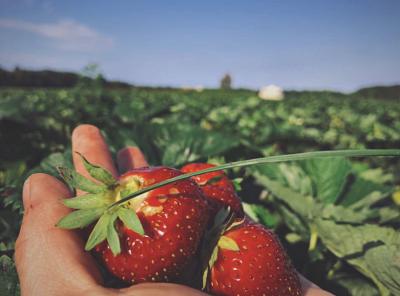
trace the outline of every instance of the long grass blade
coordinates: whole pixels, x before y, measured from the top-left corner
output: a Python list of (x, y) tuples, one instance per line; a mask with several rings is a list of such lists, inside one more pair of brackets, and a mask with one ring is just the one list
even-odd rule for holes
[(227, 163), (225, 164), (209, 168), (199, 171), (181, 175), (173, 178), (168, 179), (144, 188), (133, 193), (112, 204), (109, 208), (111, 208), (123, 203), (139, 195), (166, 185), (185, 179), (195, 176), (211, 172), (233, 168), (270, 163), (293, 161), (303, 160), (313, 158), (340, 157), (359, 157), (382, 156), (387, 156), (396, 157), (400, 156), (400, 149), (363, 149), (361, 150), (344, 150), (322, 151), (309, 152), (274, 156), (265, 157), (246, 160)]

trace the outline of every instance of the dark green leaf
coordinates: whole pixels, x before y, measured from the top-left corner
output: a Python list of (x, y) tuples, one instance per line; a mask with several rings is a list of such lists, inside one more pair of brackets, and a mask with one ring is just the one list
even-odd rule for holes
[(41, 162), (39, 171), (42, 172), (49, 174), (53, 176), (58, 177), (59, 173), (57, 169), (59, 167), (66, 167), (72, 170), (73, 169), (73, 165), (70, 159), (72, 158), (71, 156), (71, 152), (72, 151), (68, 150), (66, 152), (62, 153), (55, 153), (51, 154), (43, 160)]
[(20, 289), (17, 272), (16, 273), (15, 265), (13, 261), (9, 256), (4, 255), (0, 257), (0, 295), (9, 296), (16, 296), (20, 295)]
[(363, 200), (366, 196), (373, 192), (377, 192), (382, 194), (389, 192), (391, 189), (387, 186), (386, 186), (369, 181), (357, 176), (355, 180), (351, 183), (349, 188), (340, 199), (342, 205), (348, 206)]
[(400, 248), (400, 233), (391, 228), (368, 224), (357, 226), (349, 224), (336, 224), (335, 222), (326, 220), (317, 220), (316, 225), (319, 236), (327, 248), (337, 256), (355, 267), (366, 276), (370, 278), (378, 287), (382, 295), (389, 295), (389, 291), (395, 296), (400, 293), (400, 264), (398, 251)]
[(228, 218), (231, 212), (230, 207), (222, 208), (221, 208), (217, 213), (214, 218), (214, 221), (213, 228), (219, 227), (223, 224), (225, 223)]
[(105, 210), (105, 208), (96, 208), (98, 209), (94, 209), (80, 210), (74, 211), (69, 214), (61, 219), (57, 224), (56, 226), (60, 228), (69, 229), (82, 228), (88, 225), (93, 222), (100, 217)]
[(348, 291), (349, 295), (356, 296), (379, 296), (379, 292), (372, 282), (371, 282), (364, 277), (360, 277), (357, 273), (347, 273), (341, 272), (333, 276), (332, 280), (342, 286)]
[(189, 124), (184, 124), (176, 125), (175, 123), (171, 124), (167, 124), (163, 123), (162, 125), (156, 124), (154, 128), (153, 136), (156, 144), (159, 149), (163, 153), (162, 158), (162, 162), (164, 165), (175, 166), (182, 165), (185, 163), (196, 161), (201, 158), (205, 158), (217, 155), (240, 144), (237, 139), (226, 134), (205, 130), (195, 125)]
[(315, 193), (316, 197), (325, 203), (335, 203), (344, 189), (348, 177), (351, 172), (351, 166), (349, 160), (342, 158), (329, 158), (319, 159), (315, 158), (304, 161), (302, 164), (305, 170), (312, 180), (315, 188)]
[(268, 209), (261, 205), (254, 204), (242, 203), (245, 213), (252, 219), (257, 222), (260, 222), (265, 225), (269, 227), (275, 227), (278, 222), (277, 217), (271, 213)]
[(266, 176), (255, 172), (255, 175), (257, 182), (264, 186), (277, 198), (281, 201), (288, 205), (295, 213), (302, 217), (311, 217), (320, 210), (317, 207), (318, 203), (317, 203), (310, 197), (304, 196), (284, 186), (277, 181), (273, 181)]

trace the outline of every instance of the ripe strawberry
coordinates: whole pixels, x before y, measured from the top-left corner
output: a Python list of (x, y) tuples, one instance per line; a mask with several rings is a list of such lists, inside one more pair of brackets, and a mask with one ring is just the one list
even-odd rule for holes
[(301, 295), (301, 288), (298, 276), (289, 259), (278, 239), (273, 232), (256, 223), (246, 219), (241, 224), (234, 226), (226, 231), (220, 238), (210, 261), (210, 292), (214, 295), (260, 295), (278, 296), (285, 295), (289, 296), (296, 295)]
[[(180, 181), (152, 190), (110, 210), (108, 207), (114, 202), (133, 192), (145, 187), (182, 174), (179, 170), (165, 167), (142, 168), (133, 170), (121, 176), (118, 181), (114, 180), (109, 176), (105, 178), (106, 171), (100, 167), (96, 167), (84, 160), (90, 174), (105, 184), (97, 185), (85, 179), (83, 183), (80, 175), (71, 171), (61, 170), (65, 179), (79, 188), (90, 192), (89, 194), (64, 201), (67, 206), (78, 209), (62, 219), (57, 226), (65, 228), (82, 228), (99, 219), (94, 227), (86, 245), (85, 250), (94, 249), (94, 253), (113, 275), (128, 283), (134, 283), (154, 281), (161, 282), (176, 282), (186, 268), (190, 265), (204, 232), (208, 218), (207, 203), (196, 183), (188, 179)], [(85, 215), (85, 211), (99, 212), (89, 219), (79, 218), (80, 222), (76, 222), (76, 217)], [(102, 177), (95, 173), (95, 169), (102, 170)]]
[[(211, 210), (211, 216), (213, 217), (221, 208), (229, 206), (238, 218), (244, 217), (244, 214), (240, 199), (237, 195), (234, 187), (232, 183), (223, 171), (221, 170), (192, 177), (201, 188), (204, 194), (210, 202)], [(185, 173), (189, 173), (198, 171), (213, 167), (216, 165), (205, 163), (192, 163), (181, 168), (181, 171)]]

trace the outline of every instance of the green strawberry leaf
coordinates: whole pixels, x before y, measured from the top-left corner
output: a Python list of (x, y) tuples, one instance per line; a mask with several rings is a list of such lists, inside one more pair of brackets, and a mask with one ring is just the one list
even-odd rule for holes
[(85, 177), (78, 173), (76, 171), (66, 167), (58, 167), (58, 170), (61, 176), (65, 181), (65, 182), (73, 188), (79, 189), (86, 192), (93, 193), (98, 193), (106, 190), (108, 188), (107, 187), (103, 185), (97, 184), (85, 178)]
[(209, 270), (211, 270), (218, 258), (218, 254), (219, 250), (218, 247), (215, 247), (212, 253), (208, 264), (209, 268)]
[(114, 224), (117, 217), (117, 215), (115, 214), (113, 214), (109, 222), (107, 230), (107, 241), (109, 245), (114, 256), (118, 255), (121, 251), (121, 249), (119, 237)]
[(371, 279), (377, 285), (381, 295), (396, 295), (400, 294), (400, 263), (399, 259), (400, 239), (400, 234), (397, 229), (370, 224), (366, 224), (355, 226), (351, 224), (337, 223), (333, 221), (318, 219), (316, 224), (319, 235), (322, 241), (329, 250), (338, 257), (357, 268), (362, 273)]
[(81, 210), (74, 211), (69, 214), (61, 219), (56, 225), (57, 227), (65, 229), (69, 229), (82, 228), (88, 225), (93, 222), (101, 216), (105, 209), (106, 208), (97, 208), (93, 209), (89, 209)]
[(202, 251), (200, 255), (202, 264), (201, 269), (203, 273), (203, 279), (202, 288), (204, 291), (207, 287), (207, 282), (210, 269), (216, 261), (218, 253), (218, 242), (223, 232), (230, 224), (234, 216), (232, 211), (230, 210), (230, 206), (226, 208), (221, 208), (215, 216), (213, 226), (205, 233), (200, 250)]
[(144, 235), (144, 230), (139, 218), (138, 217), (134, 210), (132, 210), (122, 207), (120, 207), (117, 212), (119, 219), (123, 222), (125, 226), (139, 234)]
[(351, 183), (351, 187), (345, 192), (341, 198), (340, 203), (345, 206), (351, 206), (359, 202), (363, 202), (366, 196), (373, 192), (378, 192), (383, 194), (391, 191), (390, 187), (375, 183), (365, 179), (357, 175), (357, 178)]
[(104, 207), (112, 203), (112, 197), (109, 191), (104, 191), (102, 192), (90, 194), (92, 193), (90, 193), (80, 196), (74, 198), (64, 199), (63, 202), (67, 207), (75, 209), (90, 209)]
[(113, 186), (116, 182), (115, 178), (114, 178), (110, 172), (103, 168), (97, 165), (95, 165), (89, 162), (83, 155), (78, 152), (75, 152), (80, 155), (81, 158), (86, 169), (90, 175), (90, 176), (108, 186)]
[(325, 158), (323, 159), (308, 159), (302, 163), (305, 171), (310, 177), (313, 182), (316, 197), (325, 203), (335, 203), (340, 196), (351, 172), (351, 164), (346, 158)]
[(331, 280), (338, 284), (346, 289), (348, 293), (347, 295), (358, 296), (380, 296), (378, 289), (373, 284), (373, 283), (368, 280), (364, 277), (360, 277), (357, 273), (351, 272), (340, 271), (332, 276)]
[(204, 269), (202, 277), (202, 289), (203, 291), (206, 290), (208, 279), (209, 271), (208, 266)]
[(108, 226), (113, 216), (109, 213), (104, 213), (100, 218), (93, 229), (91, 233), (85, 246), (85, 251), (89, 251), (92, 249), (107, 238), (108, 230)]
[(220, 227), (226, 221), (230, 215), (231, 212), (230, 207), (226, 207), (228, 208), (221, 208), (216, 215), (214, 219), (214, 223), (212, 228)]
[(208, 263), (206, 266), (206, 267), (203, 272), (203, 275), (202, 280), (203, 280), (202, 285), (202, 289), (204, 290), (207, 286), (207, 284), (209, 276), (211, 270), (218, 258), (218, 248), (217, 246), (214, 248)]
[(233, 239), (226, 236), (221, 236), (218, 242), (218, 247), (221, 247), (219, 248), (233, 251), (238, 251), (240, 250), (238, 245), (237, 244)]

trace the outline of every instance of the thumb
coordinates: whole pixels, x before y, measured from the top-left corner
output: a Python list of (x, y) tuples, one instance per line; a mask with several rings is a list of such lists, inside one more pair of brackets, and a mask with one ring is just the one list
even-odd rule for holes
[(65, 185), (56, 179), (46, 174), (33, 174), (26, 180), (23, 190), (23, 200), (25, 212), (20, 232), (16, 242), (16, 248), (15, 253), (16, 265), (20, 280), (22, 293), (32, 295), (48, 295), (59, 294), (60, 289), (67, 287), (70, 291), (76, 289), (76, 291), (89, 288), (100, 281), (99, 273), (94, 262), (89, 253), (84, 252), (83, 242), (76, 232), (59, 229), (54, 226), (59, 219), (70, 212), (61, 202), (62, 199), (71, 195)]

